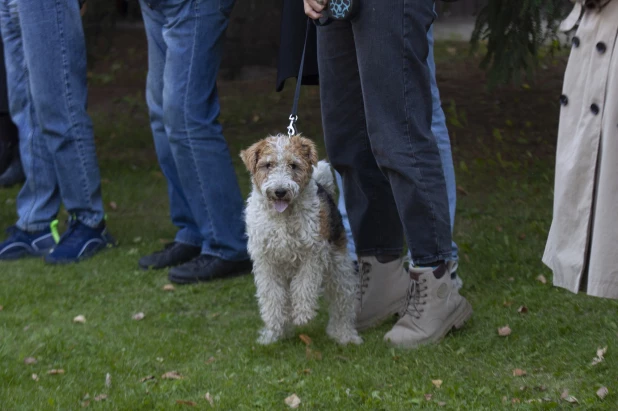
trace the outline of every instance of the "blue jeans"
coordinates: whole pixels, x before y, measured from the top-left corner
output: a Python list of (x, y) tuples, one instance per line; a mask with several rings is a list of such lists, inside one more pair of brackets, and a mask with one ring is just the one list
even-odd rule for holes
[(243, 217), (243, 201), (226, 141), (223, 136), (221, 126), (217, 120), (220, 111), (216, 85), (216, 80), (222, 56), (223, 36), (234, 0), (140, 0), (147, 37), (149, 62), (146, 94), (155, 146), (160, 166), (167, 180), (171, 219), (177, 229), (176, 242), (202, 247), (202, 253), (233, 261), (248, 259)]
[(435, 17), (432, 0), (393, 0), (386, 8), (380, 0), (365, 0), (357, 16), (351, 22), (335, 21), (317, 30), (320, 89), (322, 101), (322, 118), (327, 152), (332, 164), (342, 177), (347, 212), (358, 255), (400, 254), (405, 238), (415, 264), (429, 265), (452, 258), (451, 226), (446, 184), (437, 143), (431, 131), (432, 115), (432, 96), (427, 58), (429, 50), (427, 31)]
[(17, 198), (18, 228), (28, 231), (37, 231), (47, 228), (56, 217), (61, 204), (82, 223), (91, 227), (97, 227), (104, 219), (100, 177), (96, 154), (92, 124), (86, 110), (87, 98), (87, 63), (85, 41), (78, 2), (50, 0), (0, 0), (0, 25), (3, 39), (9, 98), (10, 113), (19, 130), (20, 150), (26, 181)]
[[(436, 139), (442, 162), (442, 166), (446, 182), (447, 193), (449, 204), (451, 231), (454, 225), (456, 206), (456, 182), (450, 142), (445, 115), (442, 109), (439, 91), (436, 80), (434, 54), (433, 49), (434, 43), (433, 26), (429, 31), (427, 37), (429, 45), (429, 53), (427, 58), (430, 74), (433, 112), (431, 129)], [(348, 240), (348, 251), (353, 260), (357, 259), (354, 240), (352, 234), (345, 204), (344, 195), (339, 195), (338, 207), (343, 217), (343, 221)], [(458, 261), (458, 248), (454, 240), (452, 243), (452, 255), (451, 260)], [(340, 174), (336, 172), (337, 183), (339, 192), (343, 194), (343, 182)]]

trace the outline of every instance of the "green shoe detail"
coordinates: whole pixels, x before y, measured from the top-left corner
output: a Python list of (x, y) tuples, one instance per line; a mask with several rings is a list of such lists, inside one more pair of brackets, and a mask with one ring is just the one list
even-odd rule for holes
[(52, 236), (56, 244), (58, 244), (60, 239), (60, 236), (58, 230), (58, 220), (56, 219), (50, 223), (50, 228)]

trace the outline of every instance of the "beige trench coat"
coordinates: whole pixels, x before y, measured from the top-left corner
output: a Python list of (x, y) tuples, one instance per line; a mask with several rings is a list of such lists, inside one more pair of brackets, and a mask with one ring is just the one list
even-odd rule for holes
[[(542, 260), (554, 273), (554, 285), (565, 288), (575, 293), (584, 288), (589, 295), (618, 299), (618, 55), (618, 0), (608, 2), (601, 10), (586, 10), (575, 35), (565, 75), (561, 105), (556, 161), (555, 192), (552, 223), (544, 255)], [(585, 9), (576, 3), (576, 8)]]

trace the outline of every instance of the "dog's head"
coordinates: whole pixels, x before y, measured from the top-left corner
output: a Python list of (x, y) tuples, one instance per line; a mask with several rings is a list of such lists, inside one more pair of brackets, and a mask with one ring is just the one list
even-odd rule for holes
[(309, 139), (299, 136), (290, 137), (281, 135), (265, 138), (240, 153), (241, 157), (248, 170), (251, 174), (254, 187), (271, 202), (275, 210), (281, 213), (292, 203), (305, 188), (311, 179), (313, 168), (318, 162), (316, 145)]

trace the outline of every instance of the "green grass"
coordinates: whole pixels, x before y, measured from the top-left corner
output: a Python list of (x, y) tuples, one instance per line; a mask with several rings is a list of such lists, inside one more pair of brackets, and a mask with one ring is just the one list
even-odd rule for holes
[[(461, 248), (460, 274), (465, 282), (463, 292), (476, 310), (466, 328), (449, 336), (440, 344), (409, 351), (390, 349), (381, 339), (393, 322), (362, 334), (366, 342), (360, 347), (339, 347), (325, 337), (325, 313), (309, 325), (298, 330), (294, 338), (265, 348), (255, 343), (261, 325), (251, 276), (164, 291), (167, 273), (138, 271), (137, 257), (157, 249), (176, 232), (169, 221), (165, 182), (157, 167), (143, 104), (139, 98), (140, 84), (124, 98), (92, 103), (106, 203), (116, 202), (116, 211), (108, 207), (109, 226), (121, 245), (79, 265), (48, 267), (40, 259), (0, 264), (0, 410), (74, 410), (84, 406), (95, 409), (136, 410), (191, 408), (177, 401), (194, 401), (197, 409), (211, 409), (204, 395), (209, 392), (218, 410), (288, 409), (283, 400), (294, 392), (302, 401), (300, 409), (323, 410), (378, 410), (437, 409), (484, 410), (509, 409), (567, 409), (616, 410), (618, 401), (618, 302), (573, 294), (551, 287), (551, 275), (540, 262), (551, 214), (553, 163), (551, 156), (555, 123), (544, 121), (555, 113), (555, 106), (531, 120), (535, 127), (504, 126), (504, 119), (485, 115), (495, 100), (489, 94), (470, 102), (453, 91), (468, 86), (456, 71), (444, 70), (443, 97), (456, 99), (458, 111), (465, 107), (468, 125), (452, 129), (460, 192), (455, 237)], [(268, 132), (284, 131), (291, 98), (291, 86), (281, 96), (272, 92), (272, 81), (222, 84), (223, 119), (244, 195), (249, 189), (248, 178), (236, 153)], [(307, 89), (301, 104), (302, 131), (321, 142), (317, 89)], [(14, 223), (16, 189), (0, 191), (0, 226)], [(609, 347), (603, 363), (590, 365), (598, 347)], [(165, 380), (160, 377), (170, 370), (184, 375), (183, 380)], [(572, 405), (559, 398), (565, 389), (580, 402)], [(497, 328), (509, 324), (513, 334), (499, 338)], [(311, 336), (310, 356), (298, 334)], [(604, 401), (594, 394), (603, 385), (610, 390)], [(526, 89), (511, 92), (526, 105)], [(537, 89), (551, 98), (555, 85)], [(76, 315), (86, 316), (85, 325), (71, 322)], [(50, 369), (64, 369), (64, 375), (47, 375)], [(141, 322), (131, 319), (138, 311), (146, 314)], [(524, 377), (513, 377), (515, 368), (526, 370)], [(535, 280), (541, 273), (549, 279), (547, 285)], [(523, 304), (530, 310), (525, 315), (516, 310)], [(23, 361), (30, 356), (38, 361), (28, 366)], [(105, 385), (107, 372), (112, 376), (111, 387)], [(529, 142), (516, 141), (524, 131)], [(431, 383), (438, 378), (443, 381), (440, 389)], [(94, 400), (100, 394), (108, 395), (105, 401)], [(502, 130), (496, 142), (494, 129)], [(141, 383), (146, 376), (157, 377)]]

